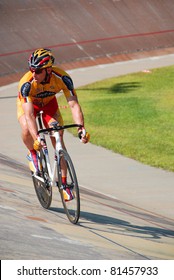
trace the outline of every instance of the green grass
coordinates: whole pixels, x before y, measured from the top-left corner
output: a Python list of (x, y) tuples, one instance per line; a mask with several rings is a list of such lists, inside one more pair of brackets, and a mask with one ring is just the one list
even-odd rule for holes
[[(77, 90), (79, 101), (82, 107), (85, 117), (85, 121), (86, 127), (91, 136), (91, 143), (102, 146), (115, 152), (149, 165), (172, 171), (174, 171), (174, 66), (158, 69), (154, 69), (149, 73), (138, 73), (114, 78), (94, 83), (85, 87), (80, 88)], [(70, 109), (61, 110), (65, 122), (72, 122)], [(59, 105), (66, 105), (66, 101), (64, 97), (59, 98)]]

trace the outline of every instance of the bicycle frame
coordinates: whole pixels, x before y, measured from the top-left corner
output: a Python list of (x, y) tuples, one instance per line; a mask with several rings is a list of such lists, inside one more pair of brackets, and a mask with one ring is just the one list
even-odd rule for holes
[[(43, 140), (43, 149), (46, 159), (49, 176), (51, 180), (51, 186), (54, 186), (56, 183), (57, 175), (59, 178), (59, 174), (57, 174), (58, 170), (57, 169), (57, 163), (59, 163), (60, 162), (59, 151), (64, 149), (63, 148), (61, 142), (59, 132), (57, 131), (72, 127), (82, 127), (81, 125), (75, 124), (63, 126), (57, 126), (58, 124), (57, 122), (53, 123), (53, 127), (45, 129), (43, 128), (42, 117), (43, 111), (39, 111), (41, 112), (37, 115), (38, 124), (39, 128), (38, 134), (39, 133), (41, 139), (41, 143)], [(51, 168), (50, 160), (48, 150), (47, 144), (45, 135), (49, 135), (50, 137), (54, 137), (56, 142), (55, 151), (55, 159), (53, 164), (53, 168)], [(43, 179), (36, 175), (35, 177), (40, 180), (42, 181)], [(45, 147), (44, 145), (45, 143)]]
[[(43, 131), (46, 129), (43, 129), (42, 118), (43, 111), (40, 111), (39, 115), (37, 117), (39, 128), (39, 132), (38, 130), (41, 139), (41, 143), (43, 143), (43, 151), (46, 158), (47, 167), (49, 175), (50, 180), (51, 178), (51, 182), (50, 182), (52, 187), (56, 184), (57, 170), (57, 161), (59, 156), (57, 152), (55, 158), (53, 165), (53, 169), (51, 166), (49, 154), (47, 144), (46, 138), (45, 136), (46, 134), (50, 136), (50, 137), (54, 137), (56, 142), (55, 151), (55, 152), (60, 150), (61, 148), (62, 150), (62, 145), (60, 140), (60, 136), (58, 131), (51, 131), (51, 133), (47, 132), (49, 131)], [(42, 180), (44, 180), (38, 176), (36, 176), (37, 179)]]
[[(80, 198), (78, 182), (74, 166), (72, 161), (68, 153), (62, 146), (59, 131), (67, 128), (74, 127), (82, 127), (81, 125), (75, 124), (67, 125), (63, 126), (59, 126), (57, 122), (53, 122), (51, 127), (43, 129), (42, 115), (42, 111), (37, 115), (38, 129), (39, 127), (38, 133), (41, 139), (42, 148), (41, 148), (39, 156), (40, 170), (40, 174), (38, 175), (32, 173), (33, 182), (37, 196), (41, 204), (44, 208), (48, 209), (51, 204), (52, 198), (52, 187), (55, 186), (58, 188), (66, 215), (71, 223), (76, 224), (78, 221), (80, 214)], [(55, 138), (54, 161), (53, 166), (50, 165), (49, 151), (46, 140), (46, 135), (50, 136)], [(66, 184), (63, 184), (62, 179), (64, 175), (64, 170), (66, 170)]]

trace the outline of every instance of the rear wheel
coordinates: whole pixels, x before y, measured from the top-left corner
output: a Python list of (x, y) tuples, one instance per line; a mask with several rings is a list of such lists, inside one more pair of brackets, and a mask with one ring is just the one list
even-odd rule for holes
[(41, 170), (40, 176), (38, 176), (36, 177), (34, 173), (32, 173), (32, 177), (34, 186), (36, 193), (38, 199), (43, 208), (49, 209), (48, 208), (50, 207), (52, 199), (52, 188), (50, 182), (46, 161), (45, 154), (44, 156), (43, 149), (42, 151), (41, 149), (39, 158)]
[[(65, 212), (68, 218), (71, 223), (75, 224), (78, 222), (80, 215), (80, 199), (79, 188), (77, 179), (74, 167), (71, 159), (67, 152), (64, 150), (60, 150), (59, 153), (60, 158), (60, 162), (58, 163), (59, 185), (59, 189), (61, 196), (62, 201)], [(63, 161), (66, 166), (67, 170), (67, 183), (66, 188), (69, 188), (73, 195), (73, 199), (69, 201), (65, 201), (62, 184), (61, 168), (60, 167)]]

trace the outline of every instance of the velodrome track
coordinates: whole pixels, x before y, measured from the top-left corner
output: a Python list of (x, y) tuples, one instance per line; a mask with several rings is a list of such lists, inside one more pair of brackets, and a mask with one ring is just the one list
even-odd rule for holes
[[(83, 145), (76, 138), (66, 133), (66, 141), (69, 152), (73, 159), (76, 168), (81, 190), (81, 217), (78, 225), (74, 226), (68, 222), (62, 209), (57, 190), (54, 189), (52, 207), (47, 211), (42, 209), (37, 200), (29, 173), (25, 156), (26, 151), (20, 138), (20, 130), (16, 118), (16, 111), (15, 100), (17, 89), (17, 84), (12, 84), (0, 88), (0, 112), (1, 122), (0, 126), (1, 136), (0, 174), (0, 250), (1, 259), (139, 259), (143, 260), (152, 259), (174, 259), (174, 219), (173, 214), (174, 192), (174, 174), (144, 165), (91, 144)], [(140, 71), (147, 69), (170, 65), (174, 63), (174, 55), (156, 57), (79, 69), (69, 71), (74, 80), (76, 87), (98, 80), (126, 73)]]

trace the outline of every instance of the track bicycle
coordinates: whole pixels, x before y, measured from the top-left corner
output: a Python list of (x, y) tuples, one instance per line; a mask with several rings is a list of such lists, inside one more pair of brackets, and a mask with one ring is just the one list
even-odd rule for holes
[[(59, 126), (57, 122), (52, 123), (50, 128), (43, 128), (42, 114), (42, 110), (37, 116), (38, 129), (38, 134), (40, 137), (42, 143), (42, 147), (38, 154), (38, 158), (40, 170), (39, 175), (32, 172), (32, 176), (33, 182), (37, 197), (42, 207), (47, 209), (50, 207), (52, 200), (52, 187), (55, 186), (57, 187), (60, 194), (64, 210), (70, 222), (74, 224), (78, 222), (80, 215), (80, 199), (79, 188), (76, 174), (74, 166), (72, 161), (67, 151), (62, 147), (59, 134), (59, 131), (62, 130), (73, 127), (83, 127), (80, 125), (74, 124)], [(73, 195), (73, 199), (69, 201), (65, 201), (63, 193), (62, 174), (61, 167), (63, 163), (66, 168), (67, 172), (67, 182), (66, 187), (71, 188)], [(46, 141), (47, 134), (50, 137), (54, 137), (56, 141), (54, 161), (51, 167), (49, 155), (50, 151)]]

